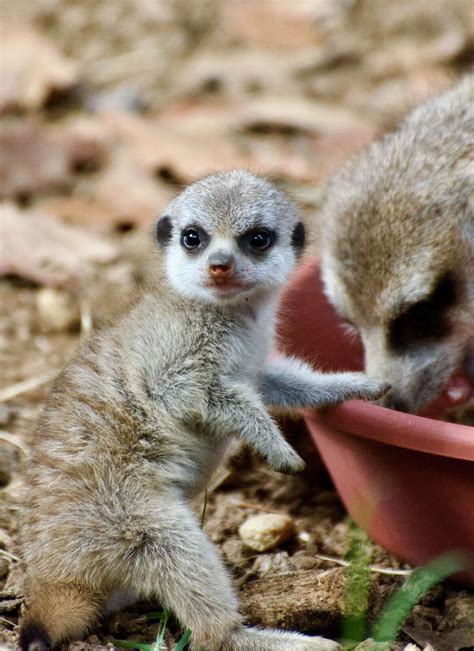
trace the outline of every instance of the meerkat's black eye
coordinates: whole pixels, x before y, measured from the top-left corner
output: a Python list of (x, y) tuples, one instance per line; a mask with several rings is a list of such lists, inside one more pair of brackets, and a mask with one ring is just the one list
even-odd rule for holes
[(252, 248), (260, 251), (264, 251), (268, 249), (272, 244), (272, 240), (270, 235), (268, 231), (264, 230), (259, 230), (250, 235), (249, 240), (249, 244)]
[(201, 243), (201, 239), (200, 235), (198, 231), (192, 228), (188, 228), (182, 232), (181, 237), (181, 243), (186, 249), (191, 250), (196, 249)]
[(237, 241), (242, 251), (258, 256), (265, 253), (267, 251), (274, 245), (277, 239), (277, 234), (275, 231), (262, 227), (258, 227), (248, 231), (240, 236)]
[(247, 239), (249, 246), (253, 249), (257, 251), (265, 251), (271, 247), (273, 240), (271, 232), (266, 229), (257, 229), (259, 230), (252, 231), (247, 235)]
[(456, 302), (456, 287), (454, 279), (451, 274), (447, 273), (439, 280), (434, 289), (428, 297), (410, 306), (391, 322), (389, 333), (389, 342), (393, 350), (403, 352), (408, 349), (427, 342), (441, 339), (449, 334), (450, 327), (447, 317), (447, 310)]

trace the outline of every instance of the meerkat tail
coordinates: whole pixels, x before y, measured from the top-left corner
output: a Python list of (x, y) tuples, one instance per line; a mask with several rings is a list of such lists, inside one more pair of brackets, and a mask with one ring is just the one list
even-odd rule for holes
[(71, 639), (80, 638), (84, 633), (98, 618), (103, 602), (102, 598), (85, 586), (73, 583), (35, 583), (35, 591), (27, 596), (27, 608), (20, 625), (19, 647), (21, 651), (45, 651), (51, 649), (60, 641), (67, 638)]
[(310, 637), (293, 632), (287, 631), (280, 631), (273, 629), (265, 629), (237, 627), (230, 635), (228, 639), (222, 647), (222, 651), (339, 651), (341, 648), (338, 643), (321, 637)]

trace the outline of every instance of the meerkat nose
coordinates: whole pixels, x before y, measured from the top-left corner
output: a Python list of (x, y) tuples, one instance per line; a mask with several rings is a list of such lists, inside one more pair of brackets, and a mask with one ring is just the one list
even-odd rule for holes
[(223, 252), (215, 252), (209, 256), (208, 263), (208, 270), (210, 275), (214, 278), (230, 278), (234, 273), (235, 263), (235, 259), (232, 254)]

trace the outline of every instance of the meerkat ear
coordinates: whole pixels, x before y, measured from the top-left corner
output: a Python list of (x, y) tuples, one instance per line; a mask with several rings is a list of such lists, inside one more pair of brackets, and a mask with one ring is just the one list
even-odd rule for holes
[(165, 247), (169, 242), (171, 238), (173, 228), (170, 217), (167, 215), (163, 215), (158, 221), (156, 227), (156, 235), (157, 241), (160, 247)]
[(298, 222), (295, 227), (292, 234), (291, 242), (294, 249), (297, 255), (301, 254), (304, 248), (305, 244), (305, 228), (303, 222)]

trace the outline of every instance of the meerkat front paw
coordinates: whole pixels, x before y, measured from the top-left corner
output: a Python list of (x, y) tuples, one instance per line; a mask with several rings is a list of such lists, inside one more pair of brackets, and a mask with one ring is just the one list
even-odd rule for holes
[(280, 472), (288, 474), (292, 474), (303, 470), (305, 466), (305, 462), (293, 448), (284, 440), (276, 449), (266, 455), (266, 460), (273, 469)]
[(357, 398), (371, 401), (379, 399), (389, 391), (391, 387), (391, 385), (385, 381), (369, 378), (363, 373), (352, 373), (350, 379), (354, 381), (353, 387), (347, 387), (347, 393), (352, 395), (344, 397), (344, 401), (351, 398)]

